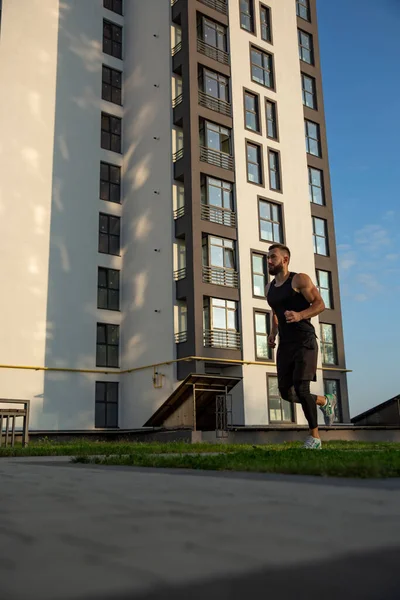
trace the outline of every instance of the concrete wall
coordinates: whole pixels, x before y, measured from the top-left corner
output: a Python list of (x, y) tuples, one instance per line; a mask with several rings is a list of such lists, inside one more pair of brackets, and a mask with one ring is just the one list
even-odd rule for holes
[[(278, 0), (267, 2), (272, 11), (273, 45), (262, 41), (260, 33), (259, 2), (255, 2), (256, 37), (240, 28), (240, 16), (237, 0), (230, 0), (230, 44), (232, 75), (232, 91), (234, 126), (234, 141), (236, 172), (236, 198), (237, 204), (241, 294), (241, 313), (244, 359), (255, 361), (254, 326), (253, 308), (269, 309), (267, 301), (252, 298), (251, 249), (267, 253), (270, 243), (259, 240), (257, 196), (283, 204), (285, 240), (292, 252), (291, 270), (308, 273), (313, 279), (315, 272), (309, 200), (304, 130), (304, 123), (298, 50), (295, 3)], [(244, 379), (245, 425), (268, 424), (268, 412), (266, 382), (266, 373), (275, 373), (275, 367), (243, 366)], [(251, 81), (250, 56), (250, 43), (274, 55), (276, 92)], [(246, 163), (246, 139), (263, 145), (264, 187), (258, 186), (247, 182)], [(262, 135), (245, 130), (243, 102), (243, 87), (260, 95), (260, 107)], [(283, 193), (275, 192), (269, 189), (267, 148), (280, 150)], [(265, 97), (277, 102), (279, 136), (279, 142), (267, 139), (266, 132)], [(323, 388), (321, 372), (317, 384), (313, 384), (313, 391), (320, 393)], [(297, 406), (297, 422), (305, 423), (301, 407)], [(318, 322), (315, 318), (313, 324), (317, 327)]]
[[(152, 0), (152, 2), (125, 2), (125, 20), (126, 26), (124, 72), (125, 97), (124, 108), (124, 161), (123, 236), (124, 240), (122, 281), (123, 285), (123, 324), (121, 345), (123, 369), (175, 359), (174, 320), (175, 289), (173, 278), (173, 255), (174, 231), (172, 189), (172, 151), (171, 128), (172, 116), (170, 3), (162, 0)], [(124, 427), (140, 427), (169, 395), (175, 386), (174, 367), (159, 368), (164, 375), (162, 389), (154, 389), (152, 382), (153, 371), (146, 371), (123, 376), (121, 411), (122, 419), (120, 425)]]

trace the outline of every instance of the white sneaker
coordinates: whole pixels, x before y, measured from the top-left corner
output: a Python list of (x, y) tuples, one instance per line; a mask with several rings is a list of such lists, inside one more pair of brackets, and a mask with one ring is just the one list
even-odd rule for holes
[(305, 442), (303, 446), (304, 449), (316, 450), (320, 450), (322, 447), (321, 439), (310, 436), (305, 440)]

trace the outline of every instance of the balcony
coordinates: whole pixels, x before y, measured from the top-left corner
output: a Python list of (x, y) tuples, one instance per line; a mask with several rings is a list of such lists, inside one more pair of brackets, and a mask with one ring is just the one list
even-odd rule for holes
[(183, 331), (181, 332), (175, 333), (175, 342), (176, 344), (183, 343), (187, 341), (187, 331)]
[(177, 97), (173, 99), (172, 103), (172, 107), (175, 108), (181, 104), (183, 100), (183, 95), (182, 93), (177, 96)]
[(197, 41), (197, 48), (198, 52), (206, 56), (223, 64), (228, 65), (229, 63), (229, 54), (226, 52), (217, 48), (206, 43), (202, 40), (198, 38)]
[(200, 90), (199, 89), (198, 95), (198, 99), (199, 105), (203, 107), (214, 111), (229, 117), (233, 116), (232, 115), (232, 108), (231, 104), (223, 100), (214, 97), (207, 94)]
[(181, 51), (182, 47), (182, 42), (180, 42), (174, 46), (171, 51), (172, 57), (176, 56), (177, 53)]
[(182, 269), (175, 270), (173, 274), (174, 276), (174, 280), (177, 281), (178, 281), (185, 278), (186, 276), (186, 268), (180, 268)]
[(200, 160), (214, 166), (228, 170), (234, 171), (234, 160), (232, 156), (228, 154), (208, 148), (204, 146), (200, 146)]
[(231, 330), (204, 330), (203, 335), (203, 339), (204, 347), (213, 348), (220, 348), (238, 350), (241, 348), (241, 337), (239, 332)]
[[(226, 1), (222, 0), (199, 0), (201, 3), (207, 6), (220, 12), (225, 15), (229, 14), (228, 13), (228, 6)], [(173, 4), (174, 3), (178, 0), (172, 0)]]
[(175, 163), (182, 159), (184, 154), (184, 149), (182, 148), (178, 150), (173, 154), (173, 162)]
[(238, 288), (238, 274), (236, 270), (212, 266), (203, 266), (202, 272), (203, 278), (203, 282), (215, 285)]
[(180, 207), (173, 212), (174, 220), (176, 220), (184, 216), (185, 212), (185, 206), (181, 206), (183, 207)]
[(201, 208), (201, 219), (214, 223), (227, 226), (232, 228), (236, 227), (236, 213), (228, 209), (223, 208), (205, 204), (203, 204)]

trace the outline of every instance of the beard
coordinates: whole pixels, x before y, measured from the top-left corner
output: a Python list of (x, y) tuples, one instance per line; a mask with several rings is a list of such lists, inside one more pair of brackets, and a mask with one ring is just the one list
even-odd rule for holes
[(268, 271), (269, 269), (269, 274), (274, 275), (276, 275), (280, 273), (284, 270), (283, 263), (280, 263), (280, 264), (272, 266), (269, 266)]

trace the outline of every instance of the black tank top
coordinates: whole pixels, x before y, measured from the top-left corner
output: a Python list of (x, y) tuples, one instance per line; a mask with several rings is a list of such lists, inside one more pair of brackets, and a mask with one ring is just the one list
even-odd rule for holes
[(287, 310), (291, 311), (300, 312), (310, 307), (310, 304), (301, 293), (295, 291), (292, 286), (292, 281), (296, 273), (290, 272), (286, 281), (280, 286), (276, 286), (276, 279), (272, 281), (268, 291), (267, 300), (277, 317), (279, 326), (280, 343), (289, 342), (300, 342), (305, 341), (311, 337), (315, 337), (315, 330), (310, 319), (303, 320), (293, 323), (287, 323), (284, 314)]

